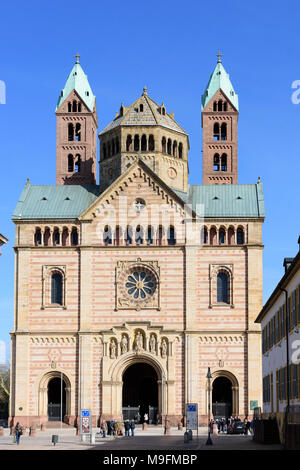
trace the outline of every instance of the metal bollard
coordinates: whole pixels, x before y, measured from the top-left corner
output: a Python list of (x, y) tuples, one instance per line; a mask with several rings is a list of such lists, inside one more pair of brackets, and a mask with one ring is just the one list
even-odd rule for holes
[(186, 432), (184, 432), (184, 443), (188, 443), (189, 441), (189, 434), (186, 430)]
[(189, 440), (191, 440), (192, 442), (193, 438), (193, 435), (192, 430), (189, 430), (188, 432), (189, 436)]
[(55, 446), (58, 441), (58, 435), (52, 435), (52, 442), (54, 446)]

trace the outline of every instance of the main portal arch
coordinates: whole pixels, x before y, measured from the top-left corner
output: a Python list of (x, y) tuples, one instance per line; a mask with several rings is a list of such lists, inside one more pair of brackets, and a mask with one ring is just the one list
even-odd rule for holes
[(153, 366), (143, 362), (138, 362), (130, 365), (123, 373), (122, 402), (122, 411), (123, 419), (134, 419), (138, 422), (144, 422), (144, 417), (146, 413), (150, 424), (156, 423), (158, 411), (158, 376)]
[(126, 419), (123, 408), (128, 407), (140, 407), (140, 417), (143, 418), (145, 413), (149, 414), (149, 406), (157, 409), (156, 413), (159, 420), (168, 413), (168, 388), (170, 385), (167, 379), (167, 373), (162, 362), (156, 357), (144, 351), (142, 354), (130, 353), (123, 355), (119, 358), (114, 363), (110, 363), (106, 372), (105, 362), (104, 360), (102, 390), (102, 419)]

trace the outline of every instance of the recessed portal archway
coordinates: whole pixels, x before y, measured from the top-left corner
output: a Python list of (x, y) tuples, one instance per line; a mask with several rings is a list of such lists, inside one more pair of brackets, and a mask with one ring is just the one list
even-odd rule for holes
[(232, 415), (233, 404), (232, 389), (232, 384), (230, 380), (226, 377), (220, 376), (215, 379), (213, 383), (212, 396), (212, 409), (214, 417), (217, 418), (225, 417), (226, 418)]
[(49, 421), (58, 421), (63, 420), (66, 413), (66, 385), (63, 379), (58, 377), (54, 377), (49, 381), (48, 386), (48, 417)]
[(155, 423), (157, 419), (158, 405), (158, 377), (154, 368), (146, 363), (140, 362), (131, 365), (124, 371), (123, 376), (122, 407), (123, 419), (134, 419), (138, 422), (143, 422), (145, 413), (149, 416), (149, 423)]

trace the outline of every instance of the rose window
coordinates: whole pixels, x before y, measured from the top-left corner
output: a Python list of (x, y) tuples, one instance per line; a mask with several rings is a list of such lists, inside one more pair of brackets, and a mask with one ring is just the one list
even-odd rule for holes
[(145, 299), (153, 294), (155, 290), (155, 281), (154, 277), (151, 273), (144, 270), (138, 271), (137, 270), (129, 274), (125, 286), (127, 290), (128, 295), (132, 296), (135, 299)]

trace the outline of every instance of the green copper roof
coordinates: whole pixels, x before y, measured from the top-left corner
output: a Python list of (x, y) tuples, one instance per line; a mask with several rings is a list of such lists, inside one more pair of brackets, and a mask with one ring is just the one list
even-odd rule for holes
[(99, 186), (95, 185), (86, 186), (74, 185), (32, 185), (28, 183), (23, 190), (12, 217), (13, 220), (36, 219), (71, 219), (76, 218), (88, 207), (89, 207), (100, 194)]
[(67, 81), (63, 90), (62, 91), (57, 104), (56, 110), (58, 109), (72, 91), (74, 88), (76, 91), (85, 103), (91, 112), (94, 110), (95, 97), (93, 94), (86, 75), (83, 70), (79, 62), (76, 62), (71, 72), (68, 77)]
[(235, 92), (229, 78), (229, 74), (225, 70), (220, 60), (219, 60), (210, 78), (207, 86), (203, 95), (202, 96), (201, 101), (202, 105), (202, 109), (204, 109), (208, 103), (218, 90), (221, 89), (236, 109), (237, 110), (239, 109), (238, 100), (238, 96)]
[(202, 204), (204, 210), (203, 217), (216, 217), (221, 218), (225, 217), (240, 218), (265, 218), (264, 200), (262, 183), (253, 184), (199, 185), (188, 185), (187, 203), (191, 204), (193, 210), (201, 216)]
[[(204, 211), (204, 217), (211, 218), (215, 217), (222, 218), (264, 218), (265, 214), (262, 184), (223, 185), (189, 185), (187, 193), (172, 189), (180, 198), (185, 204), (191, 204), (194, 211), (200, 215), (203, 207)], [(26, 184), (20, 197), (13, 215), (13, 220), (48, 219), (75, 219), (94, 202), (100, 194), (99, 186), (59, 185), (52, 185), (38, 186)]]

